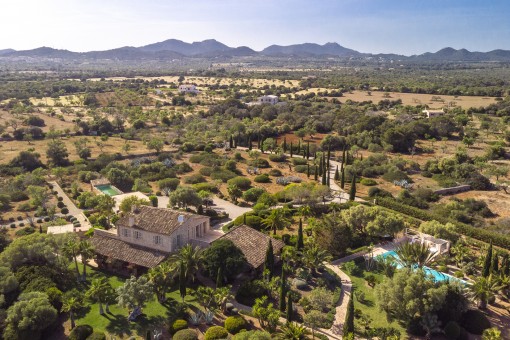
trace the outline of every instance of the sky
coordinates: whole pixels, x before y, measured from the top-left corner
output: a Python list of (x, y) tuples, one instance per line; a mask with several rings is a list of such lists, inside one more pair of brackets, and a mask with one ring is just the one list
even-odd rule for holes
[(11, 48), (18, 50), (30, 49), (44, 46), (75, 51), (105, 50), (125, 46), (140, 46), (172, 38), (189, 42), (215, 39), (232, 47), (245, 46), (258, 50), (273, 44), (286, 45), (308, 42), (323, 44), (327, 42), (336, 42), (345, 47), (368, 53), (397, 53), (407, 55), (434, 52), (444, 47), (463, 48), (473, 51), (489, 51), (495, 49), (510, 49), (510, 1), (505, 0), (267, 0), (35, 0), (0, 0), (0, 49)]

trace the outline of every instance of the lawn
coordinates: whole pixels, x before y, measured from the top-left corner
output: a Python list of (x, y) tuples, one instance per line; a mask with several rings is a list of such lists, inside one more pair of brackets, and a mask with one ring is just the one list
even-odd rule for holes
[[(147, 330), (162, 329), (166, 321), (174, 315), (175, 308), (181, 300), (178, 289), (167, 294), (167, 301), (163, 304), (159, 303), (155, 298), (147, 303), (143, 311), (144, 314), (137, 319), (135, 323), (127, 321), (128, 311), (115, 304), (111, 305), (109, 314), (99, 315), (99, 304), (85, 303), (85, 307), (77, 313), (76, 322), (77, 325), (89, 324), (96, 331), (102, 331), (108, 334), (122, 339), (134, 336), (145, 337)], [(87, 270), (88, 275), (87, 280), (89, 282), (94, 278), (103, 277), (107, 277), (114, 289), (122, 285), (125, 279), (88, 267)], [(198, 306), (193, 296), (186, 296), (185, 302), (194, 307)]]
[[(359, 276), (349, 275), (353, 284), (354, 291), (364, 292), (365, 296), (363, 303), (359, 302), (355, 297), (354, 304), (354, 308), (361, 310), (362, 314), (370, 317), (371, 321), (370, 326), (371, 328), (380, 327), (392, 327), (398, 329), (403, 337), (406, 333), (405, 329), (395, 321), (389, 322), (384, 311), (381, 311), (377, 305), (375, 292), (375, 288), (370, 287), (364, 277), (369, 274), (374, 275), (378, 284), (385, 279), (385, 275), (375, 272), (376, 271), (369, 272), (365, 270), (364, 263), (358, 265), (362, 270), (362, 274)], [(357, 330), (364, 329), (358, 317), (355, 321), (355, 326)]]

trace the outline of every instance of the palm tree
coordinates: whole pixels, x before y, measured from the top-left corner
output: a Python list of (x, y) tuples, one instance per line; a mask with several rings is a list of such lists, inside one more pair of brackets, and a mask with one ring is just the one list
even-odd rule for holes
[(297, 215), (301, 217), (306, 221), (308, 217), (312, 216), (312, 211), (309, 205), (303, 205), (297, 208)]
[(182, 262), (185, 267), (185, 276), (188, 281), (191, 278), (193, 282), (194, 281), (196, 273), (203, 258), (203, 252), (201, 248), (197, 246), (193, 247), (191, 244), (187, 244), (187, 245), (181, 248), (178, 253), (173, 254), (170, 258), (170, 262), (174, 262), (178, 264)]
[(108, 301), (110, 297), (113, 293), (113, 289), (109, 283), (106, 278), (99, 278), (97, 279), (93, 279), (89, 288), (86, 293), (86, 297), (95, 302), (99, 302), (99, 314), (102, 315), (104, 314), (103, 303), (106, 303), (106, 309), (108, 313)]
[(316, 275), (316, 270), (324, 268), (325, 264), (323, 263), (330, 261), (332, 257), (327, 251), (320, 248), (314, 243), (308, 243), (303, 252), (303, 259), (304, 265), (310, 269), (313, 275)]
[(457, 245), (451, 248), (451, 252), (454, 254), (454, 258), (457, 265), (458, 266), (463, 262), (468, 255), (469, 253), (467, 247), (462, 243), (458, 243)]
[(159, 265), (149, 270), (148, 275), (149, 280), (153, 283), (158, 301), (162, 302), (166, 301), (166, 295), (168, 288), (171, 284), (172, 280), (176, 273), (176, 267), (171, 265), (167, 262), (164, 262)]
[(64, 244), (63, 249), (63, 251), (66, 256), (74, 259), (76, 272), (77, 272), (77, 278), (79, 281), (80, 275), (80, 273), (78, 265), (77, 257), (80, 251), (80, 244), (74, 239), (70, 239)]
[(276, 230), (278, 229), (282, 229), (290, 224), (290, 222), (286, 217), (283, 210), (281, 209), (273, 209), (270, 214), (269, 216), (262, 220), (262, 222), (267, 228), (268, 229), (273, 231), (273, 235), (276, 235)]
[(499, 278), (499, 284), (501, 287), (501, 292), (503, 296), (508, 297), (510, 294), (510, 276), (508, 275), (501, 274)]
[(294, 322), (290, 322), (282, 326), (276, 336), (277, 339), (286, 340), (303, 340), (308, 339), (309, 332), (305, 326), (299, 324)]
[(501, 288), (497, 280), (490, 275), (489, 277), (485, 277), (481, 276), (476, 279), (474, 283), (469, 288), (470, 292), (470, 296), (473, 300), (478, 302), (478, 307), (481, 309), (486, 309), (488, 301), (492, 299), (495, 295)]
[(86, 268), (88, 264), (88, 261), (94, 256), (95, 252), (94, 253), (94, 248), (89, 241), (81, 241), (79, 244), (79, 253), (81, 256), (82, 263), (83, 265), (83, 269), (82, 280), (86, 282)]
[(62, 306), (61, 311), (65, 313), (65, 312), (69, 312), (69, 315), (71, 323), (71, 329), (74, 329), (75, 327), (74, 311), (82, 307), (82, 303), (80, 299), (75, 296), (72, 296), (65, 298), (62, 303)]
[(433, 254), (429, 250), (428, 246), (426, 244), (416, 243), (403, 243), (398, 246), (395, 251), (398, 256), (397, 262), (398, 260), (403, 267), (412, 268), (417, 265), (420, 268), (424, 266), (432, 261)]

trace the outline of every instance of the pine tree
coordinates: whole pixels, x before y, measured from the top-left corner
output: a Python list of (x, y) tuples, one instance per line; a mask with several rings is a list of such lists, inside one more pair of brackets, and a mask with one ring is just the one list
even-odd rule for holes
[(274, 270), (274, 258), (273, 247), (271, 239), (270, 238), (266, 252), (264, 265), (264, 269), (268, 271), (271, 278)]
[(300, 218), (299, 222), (298, 233), (297, 238), (296, 247), (298, 250), (302, 250), (304, 246), (303, 232), (303, 228), (302, 219)]
[(285, 270), (282, 266), (282, 270), (280, 284), (280, 291), (279, 308), (281, 312), (284, 312), (285, 311), (286, 303), (285, 299), (286, 293), (286, 283)]
[(186, 275), (184, 263), (185, 262), (181, 261), (180, 266), (179, 283), (179, 287), (180, 295), (182, 299), (182, 302), (184, 302), (184, 299), (186, 295)]
[(223, 279), (224, 275), (223, 272), (223, 268), (221, 265), (218, 269), (216, 281), (216, 287), (219, 288), (223, 286)]
[(286, 139), (284, 136), (283, 145), (283, 152), (286, 153), (287, 151), (287, 144)]
[(482, 276), (484, 277), (488, 277), (490, 275), (490, 271), (492, 262), (492, 240), (487, 251), (483, 268), (482, 272)]
[(290, 156), (292, 159), (293, 155), (293, 144), (291, 140), (290, 147)]
[(234, 145), (233, 140), (233, 136), (231, 135), (230, 134), (229, 147), (232, 149)]
[(351, 293), (347, 308), (345, 320), (343, 327), (343, 335), (347, 337), (347, 334), (355, 332), (354, 331), (354, 296), (351, 290)]
[(340, 176), (338, 166), (337, 164), (336, 168), (334, 178), (335, 181), (339, 181), (340, 180)]
[(356, 176), (354, 173), (352, 178), (351, 185), (349, 199), (350, 201), (354, 201), (355, 200), (356, 190)]
[(293, 307), (292, 303), (291, 292), (289, 291), (287, 295), (287, 306), (286, 315), (287, 323), (288, 323), (292, 322), (293, 316)]
[(342, 168), (341, 173), (341, 189), (344, 189), (345, 187), (345, 169)]
[(315, 165), (314, 178), (315, 181), (318, 181), (318, 171), (319, 173), (317, 165)]

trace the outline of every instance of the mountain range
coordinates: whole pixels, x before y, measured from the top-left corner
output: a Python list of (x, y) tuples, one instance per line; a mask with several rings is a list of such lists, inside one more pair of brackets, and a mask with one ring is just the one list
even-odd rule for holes
[(332, 58), (330, 57), (357, 59), (388, 59), (405, 60), (421, 62), (440, 62), (445, 61), (468, 62), (499, 61), (510, 62), (510, 51), (500, 49), (487, 52), (472, 52), (465, 49), (458, 50), (448, 47), (434, 53), (428, 52), (420, 55), (406, 56), (395, 54), (380, 54), (362, 53), (342, 46), (337, 43), (327, 43), (323, 45), (312, 43), (295, 44), (286, 46), (274, 45), (269, 46), (260, 51), (256, 51), (248, 47), (244, 46), (234, 48), (212, 39), (199, 42), (187, 43), (173, 38), (163, 41), (139, 47), (124, 47), (102, 51), (78, 52), (42, 47), (30, 50), (18, 51), (11, 49), (0, 50), (0, 58), (28, 57), (33, 58), (54, 58), (76, 60), (103, 59), (124, 60), (158, 60), (192, 58), (242, 57), (259, 56), (294, 58)]

